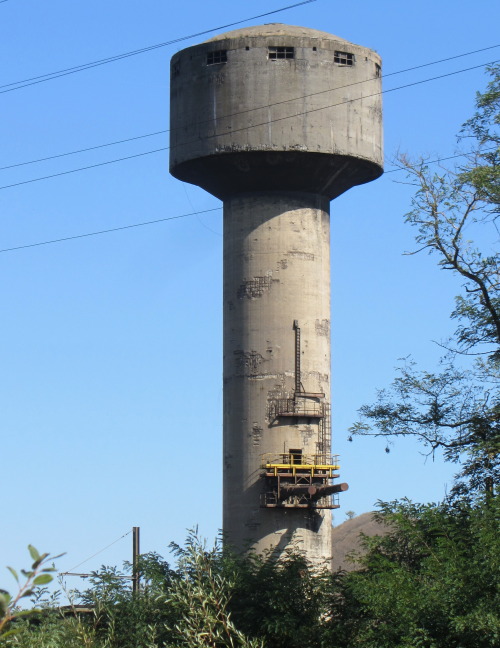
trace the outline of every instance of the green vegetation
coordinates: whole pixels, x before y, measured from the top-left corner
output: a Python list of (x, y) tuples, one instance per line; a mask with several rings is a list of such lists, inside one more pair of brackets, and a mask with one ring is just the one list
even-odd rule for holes
[[(500, 477), (500, 399), (499, 388), (500, 346), (500, 267), (498, 252), (498, 221), (500, 211), (500, 65), (489, 69), (492, 78), (486, 92), (477, 96), (475, 115), (463, 126), (460, 137), (469, 149), (465, 164), (452, 171), (428, 166), (424, 160), (414, 163), (403, 156), (400, 161), (416, 191), (406, 221), (416, 229), (417, 253), (425, 250), (437, 257), (439, 267), (457, 275), (462, 282), (462, 293), (456, 297), (455, 308), (450, 317), (458, 323), (455, 332), (443, 345), (446, 352), (441, 361), (439, 371), (420, 370), (411, 360), (404, 363), (390, 389), (379, 391), (378, 403), (361, 407), (361, 420), (351, 428), (354, 435), (394, 437), (414, 436), (421, 441), (430, 454), (441, 449), (446, 460), (458, 463), (460, 470), (453, 494), (471, 499), (486, 493), (491, 495)], [(471, 239), (477, 237), (482, 244), (476, 246)]]
[(72, 593), (73, 605), (58, 608), (58, 595), (48, 598), (43, 587), (36, 597), (37, 612), (10, 620), (11, 635), (0, 637), (0, 646), (31, 648), (170, 648), (178, 647), (299, 648), (355, 647), (376, 648), (424, 647), (431, 648), (494, 648), (500, 644), (500, 545), (498, 541), (499, 499), (495, 495), (487, 501), (419, 505), (404, 501), (381, 505), (377, 516), (391, 529), (387, 535), (364, 539), (366, 554), (358, 560), (358, 572), (314, 572), (299, 553), (291, 551), (279, 562), (259, 556), (239, 557), (217, 546), (208, 548), (192, 533), (183, 548), (174, 546), (178, 561), (174, 571), (156, 553), (141, 557), (142, 590), (135, 596), (118, 571), (104, 568), (93, 575), (88, 590)]
[[(390, 389), (380, 392), (378, 403), (361, 408), (362, 419), (353, 427), (353, 435), (416, 436), (431, 453), (442, 450), (444, 457), (460, 466), (451, 494), (441, 504), (416, 504), (406, 500), (379, 504), (377, 516), (389, 533), (364, 540), (364, 554), (356, 558), (357, 571), (332, 573), (313, 571), (302, 554), (291, 549), (279, 562), (268, 556), (238, 556), (218, 545), (209, 548), (191, 532), (184, 547), (173, 546), (177, 566), (173, 569), (157, 554), (142, 555), (140, 562), (142, 589), (134, 595), (122, 572), (107, 567), (92, 576), (88, 590), (71, 592), (72, 605), (60, 608), (58, 592), (49, 596), (46, 587), (52, 568), (45, 566), (49, 557), (30, 548), (33, 564), (16, 596), (0, 595), (0, 644), (5, 647), (42, 648), (331, 648), (494, 648), (500, 645), (500, 500), (498, 491), (500, 438), (500, 396), (499, 392), (500, 328), (499, 262), (490, 234), (495, 233), (499, 211), (500, 101), (500, 66), (490, 68), (492, 79), (485, 93), (477, 95), (477, 111), (460, 133), (472, 151), (460, 169), (431, 172), (425, 162), (400, 161), (418, 188), (407, 221), (417, 228), (418, 248), (438, 255), (438, 265), (461, 276), (464, 285), (451, 317), (458, 323), (438, 372), (421, 371), (412, 363), (405, 364)], [(35, 608), (25, 614), (15, 610), (20, 598), (31, 595)], [(467, 239), (475, 232), (487, 252), (482, 252)]]
[(49, 553), (40, 554), (34, 546), (28, 544), (28, 550), (33, 561), (32, 565), (30, 570), (21, 570), (22, 579), (13, 567), (7, 567), (12, 576), (15, 580), (17, 585), (17, 593), (12, 595), (6, 590), (0, 589), (0, 640), (9, 636), (15, 634), (16, 630), (9, 627), (12, 623), (12, 621), (33, 613), (33, 611), (24, 611), (18, 609), (18, 605), (21, 599), (32, 596), (37, 588), (49, 584), (53, 579), (52, 572), (56, 571), (54, 566), (47, 566), (50, 560), (56, 560), (61, 555), (51, 558)]
[[(378, 514), (381, 520), (392, 525), (390, 535), (365, 539), (367, 553), (361, 561), (362, 570), (349, 575), (344, 582), (344, 597), (349, 609), (351, 630), (342, 646), (359, 646), (378, 648), (424, 647), (429, 648), (491, 648), (500, 645), (500, 546), (498, 538), (500, 512), (498, 496), (488, 506), (484, 502), (472, 506), (463, 503), (424, 505), (403, 501), (382, 505)], [(347, 618), (339, 626), (348, 625)]]

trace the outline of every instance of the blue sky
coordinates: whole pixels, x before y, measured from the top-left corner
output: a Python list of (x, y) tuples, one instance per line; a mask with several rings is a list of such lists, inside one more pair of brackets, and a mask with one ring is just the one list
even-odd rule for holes
[[(0, 253), (0, 461), (3, 507), (0, 535), (0, 564), (25, 565), (28, 542), (50, 553), (68, 552), (57, 564), (66, 571), (123, 535), (134, 525), (141, 527), (142, 550), (166, 553), (168, 541), (182, 542), (186, 528), (198, 524), (202, 534), (212, 539), (221, 525), (221, 313), (222, 247), (220, 202), (201, 190), (168, 176), (168, 150), (8, 189), (4, 186), (169, 146), (167, 133), (45, 162), (0, 170), (0, 250), (209, 209), (216, 211), (77, 240)], [(373, 509), (375, 502), (407, 496), (420, 502), (441, 499), (454, 471), (438, 458), (425, 460), (414, 443), (397, 443), (387, 455), (383, 440), (345, 440), (358, 408), (392, 380), (397, 359), (412, 354), (422, 367), (433, 368), (440, 353), (435, 343), (453, 331), (449, 316), (459, 283), (436, 268), (431, 257), (402, 255), (412, 247), (412, 233), (402, 221), (412, 194), (400, 174), (390, 173), (373, 183), (352, 190), (332, 203), (332, 350), (334, 451), (341, 455), (342, 479), (350, 483), (334, 522), (342, 522), (348, 509), (360, 513)], [(17, 85), (0, 88), (0, 163), (3, 167), (168, 129), (169, 59), (179, 49), (204, 39), (199, 37), (60, 78), (3, 93)], [(117, 1), (9, 0), (0, 4), (1, 86), (215, 28), (293, 3), (257, 0), (252, 3), (142, 0)], [(324, 30), (379, 52), (385, 74), (499, 44), (500, 5), (492, 1), (341, 3), (321, 0), (243, 25), (280, 22)], [(456, 151), (455, 133), (472, 112), (475, 91), (486, 84), (485, 70), (477, 69), (388, 93), (383, 97), (387, 171), (398, 151), (444, 157)], [(500, 47), (384, 79), (385, 90), (496, 60)], [(103, 563), (118, 564), (130, 557), (130, 534), (79, 568), (88, 572)], [(5, 570), (0, 585), (10, 584)]]

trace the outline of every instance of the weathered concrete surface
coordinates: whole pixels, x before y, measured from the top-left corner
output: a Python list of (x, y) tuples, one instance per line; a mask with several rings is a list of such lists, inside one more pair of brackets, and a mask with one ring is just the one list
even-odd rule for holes
[[(295, 374), (294, 319), (299, 323), (301, 334), (301, 381), (305, 392), (324, 393), (322, 405), (330, 409), (330, 308), (329, 201), (351, 187), (377, 178), (382, 172), (381, 63), (377, 53), (324, 32), (276, 24), (233, 31), (177, 53), (171, 61), (171, 132), (170, 171), (176, 178), (201, 186), (224, 201), (224, 534), (236, 548), (273, 549), (278, 553), (293, 542), (306, 551), (310, 561), (320, 565), (331, 561), (331, 511), (260, 507), (264, 484), (261, 467), (263, 455), (301, 449), (304, 455), (330, 451), (329, 433), (320, 440), (318, 420), (271, 416), (272, 404), (293, 395)], [(290, 48), (293, 57), (273, 60), (271, 48)]]
[[(299, 190), (320, 193), (332, 199), (352, 186), (374, 179), (380, 175), (383, 162), (380, 57), (374, 52), (323, 32), (279, 25), (237, 30), (177, 53), (171, 61), (171, 131), (170, 170), (175, 177), (201, 186), (220, 198), (252, 190)], [(294, 47), (294, 59), (268, 60), (269, 45)], [(207, 53), (222, 50), (227, 52), (227, 62), (207, 66)], [(347, 52), (354, 56), (354, 65), (335, 65), (335, 52)]]
[(230, 542), (239, 547), (249, 543), (259, 552), (274, 547), (279, 551), (292, 542), (306, 551), (315, 562), (331, 559), (331, 511), (260, 509), (264, 483), (261, 474), (262, 455), (288, 452), (292, 448), (302, 448), (304, 455), (318, 454), (318, 422), (287, 424), (287, 420), (278, 422), (269, 414), (273, 400), (293, 396), (294, 386), (295, 341), (293, 323), (298, 320), (301, 331), (301, 380), (306, 392), (325, 393), (326, 401), (330, 401), (330, 336), (325, 334), (330, 322), (329, 201), (314, 194), (271, 193), (235, 197), (224, 202), (224, 494), (224, 530)]

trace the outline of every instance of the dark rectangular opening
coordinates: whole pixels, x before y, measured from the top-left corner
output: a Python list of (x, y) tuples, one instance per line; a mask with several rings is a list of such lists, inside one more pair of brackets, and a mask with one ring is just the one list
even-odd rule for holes
[(227, 50), (217, 50), (219, 51), (207, 52), (207, 65), (211, 65), (223, 63), (227, 62)]
[(290, 459), (290, 463), (294, 465), (297, 465), (302, 464), (302, 449), (290, 449), (289, 451)]
[(354, 55), (351, 53), (338, 51), (334, 51), (334, 62), (340, 65), (349, 66), (354, 66)]
[(269, 60), (286, 59), (294, 59), (294, 47), (268, 46), (268, 56)]

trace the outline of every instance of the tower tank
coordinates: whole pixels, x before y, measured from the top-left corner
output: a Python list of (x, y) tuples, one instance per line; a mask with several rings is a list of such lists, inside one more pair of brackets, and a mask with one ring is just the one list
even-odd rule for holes
[(382, 174), (381, 60), (375, 52), (322, 31), (279, 24), (273, 24), (232, 31), (176, 53), (171, 62), (170, 171), (177, 179), (198, 185), (224, 201), (223, 462), (223, 530), (226, 541), (239, 550), (280, 553), (292, 544), (305, 552), (312, 564), (327, 564), (331, 556), (331, 510), (337, 507), (337, 494), (348, 487), (336, 482), (338, 463), (332, 456), (330, 406), (330, 253), (329, 202), (353, 186), (374, 180)]

